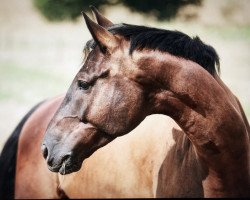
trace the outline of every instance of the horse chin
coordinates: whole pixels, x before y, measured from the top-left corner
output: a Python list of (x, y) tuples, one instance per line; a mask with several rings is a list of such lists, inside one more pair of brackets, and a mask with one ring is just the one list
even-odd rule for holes
[(66, 175), (71, 173), (79, 171), (81, 168), (81, 163), (80, 165), (76, 165), (66, 166), (68, 167), (65, 166), (64, 168), (63, 164), (59, 170), (59, 173), (62, 175)]
[(62, 175), (66, 175), (71, 173), (76, 172), (80, 170), (82, 165), (82, 162), (79, 162), (79, 160), (75, 160), (70, 157), (69, 159), (65, 160), (62, 164), (58, 165), (51, 167), (53, 166), (48, 166), (48, 168), (51, 172), (60, 173)]
[(61, 175), (66, 175), (71, 173), (76, 172), (80, 170), (82, 165), (82, 161), (81, 164), (79, 161), (78, 163), (64, 162), (61, 166), (58, 171)]
[(83, 161), (91, 156), (93, 152), (92, 153), (88, 152), (89, 153), (85, 153), (83, 158), (79, 158), (77, 160), (75, 157), (71, 157), (63, 162), (61, 165), (57, 170), (57, 172), (58, 172), (62, 175), (66, 175), (71, 173), (79, 171), (81, 169)]

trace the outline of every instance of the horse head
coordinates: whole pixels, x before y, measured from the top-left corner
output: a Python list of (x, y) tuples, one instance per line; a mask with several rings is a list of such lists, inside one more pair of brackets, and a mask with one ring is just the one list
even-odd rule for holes
[(93, 48), (88, 55), (84, 64), (74, 79), (61, 106), (48, 126), (42, 147), (43, 154), (51, 171), (67, 174), (80, 169), (83, 160), (88, 157), (99, 148), (105, 145), (117, 137), (125, 134), (133, 129), (150, 113), (147, 104), (147, 96), (144, 91), (142, 85), (135, 81), (136, 77), (139, 77), (129, 51), (129, 42), (122, 37), (113, 34), (106, 29), (107, 25), (111, 25), (111, 21), (108, 21), (94, 9), (98, 23), (104, 23), (104, 27), (92, 21), (87, 15), (83, 14), (88, 28), (94, 40), (89, 41), (86, 48)]

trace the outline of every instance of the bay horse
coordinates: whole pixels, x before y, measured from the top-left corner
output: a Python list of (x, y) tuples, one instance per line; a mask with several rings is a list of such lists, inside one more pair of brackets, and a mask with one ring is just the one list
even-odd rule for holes
[[(0, 197), (5, 199), (12, 198), (32, 199), (45, 198), (58, 198), (67, 197), (72, 198), (129, 197), (155, 197), (158, 183), (158, 173), (168, 150), (175, 142), (172, 136), (172, 128), (179, 129), (178, 125), (170, 118), (162, 115), (153, 115), (148, 117), (135, 129), (131, 133), (121, 138), (118, 138), (108, 145), (102, 148), (84, 162), (84, 167), (79, 171), (66, 176), (62, 176), (49, 171), (46, 163), (42, 156), (40, 148), (44, 134), (49, 122), (53, 116), (63, 100), (65, 95), (61, 95), (45, 101), (34, 107), (22, 120), (6, 143), (0, 157)], [(93, 7), (92, 7), (96, 20), (101, 26), (106, 27), (114, 25), (110, 21), (103, 16)], [(123, 156), (116, 150), (122, 147)], [(105, 163), (105, 170), (103, 170), (103, 166), (98, 164), (100, 162)], [(154, 137), (155, 132), (159, 137)]]
[[(134, 162), (127, 159), (127, 168), (118, 184), (131, 185), (136, 187), (121, 187), (115, 195), (119, 196), (140, 196), (173, 197), (249, 197), (249, 134), (250, 130), (248, 122), (240, 103), (218, 76), (215, 65), (220, 63), (216, 51), (212, 47), (205, 44), (198, 38), (192, 38), (180, 32), (125, 24), (114, 25), (108, 22), (109, 28), (95, 23), (83, 13), (88, 28), (93, 38), (86, 45), (86, 49), (91, 49), (83, 66), (74, 79), (65, 97), (58, 97), (39, 106), (40, 112), (34, 112), (26, 122), (21, 122), (22, 130), (18, 143), (16, 174), (16, 188), (19, 192), (16, 198), (26, 194), (33, 185), (45, 184), (43, 191), (37, 191), (38, 196), (46, 192), (53, 196), (59, 195), (55, 192), (59, 181), (61, 194), (71, 197), (86, 193), (89, 187), (84, 180), (91, 180), (88, 175), (95, 181), (95, 175), (102, 174), (107, 170), (111, 178), (117, 172), (108, 167), (109, 163), (119, 169), (124, 167), (118, 159), (127, 158), (127, 152), (142, 148), (149, 156), (133, 155), (134, 161), (140, 161), (132, 167), (128, 166)], [(145, 142), (143, 137), (147, 130), (140, 131), (138, 140), (127, 140), (129, 145), (121, 145), (123, 140), (136, 134), (135, 130), (141, 126), (145, 118), (153, 114), (161, 114), (171, 117), (174, 121), (170, 127), (171, 137), (162, 137), (157, 134), (157, 128), (150, 132), (149, 141)], [(44, 157), (50, 170), (61, 174), (58, 179), (57, 174), (44, 170), (37, 147), (42, 139), (43, 132), (47, 128), (41, 147)], [(27, 171), (27, 162), (31, 163), (29, 157), (33, 158), (32, 167), (28, 168), (42, 174), (40, 179), (32, 178), (21, 172)], [(106, 148), (110, 157), (103, 162), (97, 154)], [(127, 177), (131, 177), (130, 168), (134, 173), (134, 177), (140, 177), (137, 181), (131, 183)], [(107, 183), (103, 189), (110, 192), (109, 198), (114, 190)], [(21, 181), (26, 179), (33, 180), (22, 189)], [(157, 162), (155, 158), (160, 148), (164, 149)], [(48, 116), (38, 125), (33, 123), (44, 116)], [(4, 156), (8, 157), (6, 147), (1, 156), (1, 165)], [(29, 137), (35, 141), (31, 146)], [(154, 121), (150, 126), (159, 126)], [(99, 170), (90, 170), (99, 165)], [(83, 193), (76, 193), (77, 187)], [(84, 175), (84, 170), (90, 171)], [(31, 135), (31, 130), (36, 133)], [(155, 141), (159, 142), (152, 145)]]

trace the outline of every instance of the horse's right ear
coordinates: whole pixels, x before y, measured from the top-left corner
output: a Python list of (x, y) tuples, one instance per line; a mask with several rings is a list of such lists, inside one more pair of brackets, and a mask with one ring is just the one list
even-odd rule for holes
[(118, 44), (118, 39), (110, 32), (98, 24), (94, 22), (83, 12), (82, 13), (84, 18), (87, 26), (93, 38), (97, 44), (100, 48), (103, 53), (107, 51), (112, 51)]
[(101, 14), (95, 7), (91, 5), (90, 7), (94, 16), (95, 17), (98, 24), (105, 28), (107, 28), (113, 26), (113, 23)]

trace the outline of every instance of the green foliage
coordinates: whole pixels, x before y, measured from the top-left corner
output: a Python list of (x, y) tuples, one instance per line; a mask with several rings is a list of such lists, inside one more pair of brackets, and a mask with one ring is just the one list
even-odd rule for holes
[(146, 0), (142, 1), (136, 0), (94, 0), (96, 1), (90, 0), (33, 0), (35, 5), (48, 20), (52, 21), (71, 20), (75, 20), (81, 13), (81, 11), (85, 11), (89, 9), (89, 5), (93, 5), (98, 8), (104, 5), (113, 5), (121, 3), (128, 7), (133, 11), (140, 12), (146, 14), (152, 14), (156, 16), (159, 20), (170, 19), (175, 17), (179, 9), (187, 4), (191, 4), (200, 5), (202, 0)]
[(169, 20), (175, 17), (177, 13), (177, 12), (180, 8), (189, 4), (201, 5), (201, 0), (148, 0), (144, 1), (128, 0), (122, 0), (122, 2), (132, 10), (139, 12), (147, 13), (151, 13), (155, 15), (159, 20), (165, 20), (163, 19)]
[[(81, 11), (89, 9), (89, 5), (94, 1), (88, 0), (34, 0), (34, 4), (48, 20), (53, 21), (71, 20), (75, 20), (80, 14), (81, 16)], [(104, 4), (108, 1), (104, 0), (95, 0), (95, 4), (97, 8), (98, 7), (103, 4)]]

